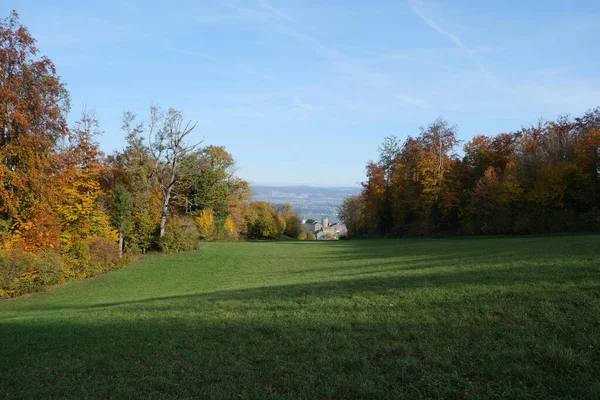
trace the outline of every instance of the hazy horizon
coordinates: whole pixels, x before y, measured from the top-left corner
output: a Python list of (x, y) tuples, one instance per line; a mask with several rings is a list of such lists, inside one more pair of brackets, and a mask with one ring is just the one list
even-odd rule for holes
[(249, 186), (266, 187), (272, 187), (276, 188), (283, 187), (283, 188), (288, 187), (298, 187), (321, 188), (341, 188), (339, 189), (348, 188), (361, 188), (360, 184), (351, 185), (349, 184), (321, 184), (299, 183), (267, 183), (249, 182)]

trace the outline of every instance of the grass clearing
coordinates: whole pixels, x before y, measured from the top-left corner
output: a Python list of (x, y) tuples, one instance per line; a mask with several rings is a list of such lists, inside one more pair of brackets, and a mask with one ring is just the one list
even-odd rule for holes
[(600, 235), (527, 238), (312, 242), (206, 243), (199, 252), (168, 256), (150, 256), (118, 271), (19, 299), (0, 301), (0, 398), (206, 398), (291, 399), (504, 398), (597, 398), (600, 391)]

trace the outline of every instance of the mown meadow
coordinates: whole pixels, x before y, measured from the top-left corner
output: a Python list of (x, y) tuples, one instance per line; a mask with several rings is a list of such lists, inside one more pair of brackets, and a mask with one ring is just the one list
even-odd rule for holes
[(597, 398), (600, 391), (600, 235), (577, 235), (517, 238), (376, 240), (372, 241), (303, 242), (206, 243), (196, 252), (145, 257), (122, 269), (85, 280), (75, 281), (30, 296), (0, 301), (0, 399), (67, 398), (147, 398), (260, 399), (539, 398)]

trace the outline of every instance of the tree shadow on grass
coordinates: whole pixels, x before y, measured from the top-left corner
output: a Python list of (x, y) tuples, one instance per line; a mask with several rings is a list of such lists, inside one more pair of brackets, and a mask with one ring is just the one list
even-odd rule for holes
[[(523, 252), (515, 251), (522, 247), (528, 252), (538, 252), (543, 253), (554, 244), (539, 240), (515, 239), (490, 239), (485, 240), (469, 241), (441, 239), (426, 239), (355, 241), (329, 242), (320, 243), (316, 246), (307, 246), (305, 251), (310, 252), (308, 257), (295, 247), (293, 252), (304, 259), (319, 262), (358, 260), (367, 260), (371, 261), (379, 259), (406, 257), (429, 257), (433, 256), (446, 257), (451, 261), (466, 254), (483, 255), (495, 255), (503, 257), (514, 255), (523, 256)], [(298, 243), (282, 243), (277, 246), (298, 246)]]
[[(344, 274), (347, 272), (358, 271), (357, 274), (361, 274), (376, 273), (381, 271), (381, 267), (388, 267), (388, 271), (404, 272), (414, 270), (425, 270), (443, 267), (453, 267), (470, 266), (477, 264), (483, 267), (494, 267), (495, 264), (500, 264), (506, 262), (495, 255), (464, 256), (464, 253), (448, 253), (444, 255), (435, 255), (431, 256), (425, 255), (394, 256), (374, 258), (368, 258), (368, 263), (363, 259), (350, 256), (339, 258), (331, 257), (334, 258), (310, 268), (291, 271), (284, 271), (282, 274), (290, 273), (302, 275), (324, 272), (336, 275)], [(395, 269), (390, 267), (395, 265)]]
[[(420, 249), (418, 243), (407, 247), (401, 255), (370, 244), (357, 248), (342, 246), (346, 256), (357, 260), (357, 265), (342, 269), (347, 260), (336, 267), (340, 275), (324, 266), (303, 272), (311, 279), (311, 273), (325, 272), (326, 281), (165, 296), (159, 295), (122, 301), (81, 304), (24, 304), (0, 317), (0, 398), (209, 398), (294, 399), (299, 398), (372, 399), (423, 398), (595, 398), (600, 391), (600, 277), (597, 263), (571, 263), (569, 257), (559, 257), (539, 246), (532, 259), (519, 255), (498, 258), (498, 247), (488, 246), (465, 258), (459, 250), (446, 246), (416, 262)], [(377, 257), (377, 263), (366, 267), (359, 257)]]
[[(474, 397), (544, 398), (561, 397), (593, 398), (600, 388), (599, 349), (599, 278), (589, 274), (574, 275), (568, 282), (534, 269), (510, 278), (514, 271), (505, 267), (483, 277), (481, 273), (436, 274), (429, 277), (364, 278), (324, 283), (292, 285), (148, 299), (64, 309), (52, 316), (52, 308), (37, 311), (39, 318), (4, 321), (0, 326), (0, 398), (245, 398), (258, 399), (335, 398), (354, 399), (441, 398)], [(435, 291), (426, 291), (430, 284), (448, 291), (449, 296), (439, 297)], [(594, 292), (573, 290), (572, 284), (584, 283)], [(492, 279), (504, 286), (485, 289)]]
[[(462, 287), (505, 287), (531, 285), (561, 285), (568, 284), (586, 286), (600, 282), (598, 274), (598, 266), (592, 264), (570, 265), (570, 258), (552, 258), (553, 262), (549, 263), (544, 260), (507, 264), (494, 258), (490, 259), (483, 257), (462, 257), (465, 261), (465, 268), (445, 268), (448, 262), (447, 258), (427, 259), (420, 263), (411, 263), (407, 266), (389, 267), (398, 265), (398, 262), (381, 263), (367, 268), (361, 266), (317, 268), (290, 272), (304, 274), (310, 277), (310, 273), (328, 272), (328, 278), (324, 281), (288, 284), (231, 290), (219, 290), (202, 293), (193, 293), (171, 296), (161, 296), (113, 302), (58, 305), (54, 304), (43, 304), (25, 305), (18, 307), (18, 316), (22, 317), (29, 312), (72, 310), (87, 310), (165, 301), (190, 300), (201, 302), (212, 302), (220, 300), (232, 300), (269, 299), (284, 300), (309, 295), (325, 298), (349, 295), (385, 294), (391, 291), (418, 291), (422, 289), (456, 290)], [(337, 271), (341, 274), (331, 274)]]
[[(468, 248), (455, 246), (451, 240), (440, 241), (440, 246), (432, 248), (431, 243), (416, 242), (410, 246), (400, 246), (396, 248), (385, 245), (385, 240), (358, 246), (343, 247), (336, 252), (328, 251), (324, 257), (316, 256), (309, 260), (309, 267), (290, 271), (283, 270), (280, 274), (312, 275), (324, 273), (336, 276), (353, 276), (366, 275), (383, 272), (403, 274), (410, 271), (421, 272), (438, 269), (468, 270), (493, 269), (509, 266), (533, 266), (545, 269), (546, 273), (556, 267), (567, 267), (578, 257), (588, 257), (591, 262), (600, 260), (588, 243), (579, 251), (564, 251), (556, 250), (556, 244), (540, 242), (535, 245), (502, 239), (496, 241), (490, 240), (482, 241), (486, 246), (473, 247), (464, 242)], [(569, 273), (568, 269), (560, 271)], [(479, 271), (486, 275), (485, 271)]]

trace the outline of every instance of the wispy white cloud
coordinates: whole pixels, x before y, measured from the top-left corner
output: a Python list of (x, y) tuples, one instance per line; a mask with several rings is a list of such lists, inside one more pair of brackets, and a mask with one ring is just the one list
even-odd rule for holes
[[(314, 52), (319, 58), (323, 60), (327, 69), (336, 71), (334, 82), (330, 81), (326, 84), (335, 88), (330, 91), (324, 90), (323, 83), (314, 84), (320, 87), (309, 92), (308, 99), (303, 95), (293, 94), (294, 104), (293, 109), (297, 116), (299, 110), (302, 119), (308, 118), (317, 110), (328, 108), (329, 114), (320, 113), (319, 118), (331, 118), (335, 111), (346, 112), (352, 103), (352, 98), (360, 103), (363, 116), (376, 101), (388, 102), (390, 107), (394, 104), (390, 99), (395, 83), (391, 78), (373, 65), (371, 60), (366, 60), (349, 57), (346, 53), (328, 45), (308, 31), (299, 20), (275, 7), (267, 0), (255, 0), (257, 5), (254, 9), (234, 3), (230, 3), (225, 0), (218, 0), (221, 5), (231, 10), (233, 14), (252, 24), (265, 25), (282, 35), (290, 38)], [(326, 101), (323, 97), (325, 93), (339, 93), (340, 89), (351, 94), (350, 96), (340, 97), (332, 94)], [(367, 102), (365, 97), (357, 96), (359, 92), (371, 94), (373, 98)]]
[(411, 0), (410, 3), (412, 11), (428, 26), (448, 39), (465, 52), (468, 57), (472, 59), (480, 70), (485, 74), (487, 74), (486, 70), (476, 55), (476, 51), (467, 46), (461, 41), (457, 35), (441, 27), (438, 23), (428, 16), (426, 14), (423, 9), (423, 3), (419, 0)]
[(435, 21), (428, 17), (418, 5), (418, 1), (414, 1), (411, 3), (411, 7), (414, 13), (420, 18), (431, 28), (435, 30), (441, 34), (445, 36), (453, 42), (459, 47), (469, 54), (471, 54), (474, 52), (470, 48), (463, 44), (461, 40), (454, 34), (447, 31), (438, 25)]
[[(280, 33), (290, 37), (311, 48), (322, 58), (328, 60), (334, 60), (342, 58), (342, 54), (336, 50), (323, 45), (320, 41), (313, 37), (302, 32), (297, 21), (281, 10), (275, 7), (267, 0), (257, 0), (258, 8), (249, 8), (243, 7), (225, 0), (216, 0), (220, 5), (232, 11), (229, 19), (233, 21), (245, 21), (251, 23), (266, 25)], [(201, 18), (198, 22), (202, 22)]]
[[(352, 59), (342, 52), (325, 44), (317, 38), (304, 32), (297, 21), (280, 10), (274, 7), (266, 0), (259, 0), (259, 4), (281, 19), (286, 21), (270, 22), (273, 28), (281, 33), (291, 37), (301, 43), (313, 49), (315, 53), (337, 69), (351, 76), (357, 81), (369, 86), (386, 86), (392, 84), (391, 79), (381, 72), (370, 68), (366, 67), (365, 63)], [(269, 5), (265, 7), (263, 3)]]
[[(228, 21), (237, 23), (246, 22), (263, 23), (267, 22), (270, 17), (268, 10), (242, 7), (236, 4), (223, 0), (217, 0), (217, 3), (223, 7), (233, 11), (233, 13), (221, 15), (216, 13), (215, 18), (217, 22), (220, 20), (224, 22)], [(203, 22), (203, 17), (202, 15), (198, 17), (198, 22)]]
[(281, 18), (286, 20), (292, 22), (295, 20), (281, 10), (273, 7), (269, 0), (259, 0), (258, 2), (261, 7), (274, 13)]
[(395, 94), (394, 95), (394, 99), (395, 98), (400, 101), (413, 106), (421, 108), (426, 108), (428, 107), (428, 103), (424, 100), (413, 97), (410, 96), (405, 94), (399, 93)]

